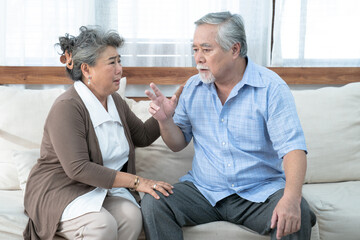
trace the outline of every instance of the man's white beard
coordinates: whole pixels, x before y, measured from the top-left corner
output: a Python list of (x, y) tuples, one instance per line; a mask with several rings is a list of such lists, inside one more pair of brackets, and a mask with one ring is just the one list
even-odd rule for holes
[[(201, 79), (203, 83), (208, 84), (215, 82), (215, 78), (213, 74), (209, 71), (207, 73), (203, 73), (199, 71), (200, 76), (200, 80)], [(198, 64), (197, 67), (198, 70), (203, 69), (208, 69), (208, 68)]]

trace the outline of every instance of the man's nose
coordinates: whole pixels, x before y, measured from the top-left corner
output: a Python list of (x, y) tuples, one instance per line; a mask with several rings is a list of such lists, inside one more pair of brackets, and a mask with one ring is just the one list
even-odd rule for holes
[(204, 63), (205, 61), (205, 59), (203, 53), (200, 51), (196, 52), (194, 55), (196, 64), (197, 63)]

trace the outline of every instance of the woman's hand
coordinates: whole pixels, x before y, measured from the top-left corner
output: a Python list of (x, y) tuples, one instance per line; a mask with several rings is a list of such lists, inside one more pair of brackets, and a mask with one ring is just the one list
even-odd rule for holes
[(158, 181), (142, 178), (140, 177), (139, 182), (140, 180), (138, 187), (137, 185), (136, 191), (141, 192), (147, 193), (153, 196), (154, 198), (159, 199), (161, 199), (160, 198), (156, 191), (161, 192), (164, 196), (168, 196), (173, 193), (172, 188), (173, 190), (173, 186), (170, 184), (162, 181)]
[(140, 177), (129, 173), (117, 171), (116, 176), (112, 187), (114, 188), (118, 188), (123, 187), (138, 191), (138, 192), (142, 192), (147, 193), (151, 195), (155, 198), (158, 199), (160, 198), (157, 193), (156, 191), (157, 191), (161, 192), (164, 196), (168, 196), (173, 193), (172, 188), (173, 190), (173, 186), (171, 184), (161, 181), (157, 181)]

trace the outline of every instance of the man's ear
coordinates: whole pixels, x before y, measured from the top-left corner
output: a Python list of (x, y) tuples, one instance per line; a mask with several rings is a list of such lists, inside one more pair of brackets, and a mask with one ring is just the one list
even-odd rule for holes
[(232, 47), (231, 49), (233, 57), (236, 58), (240, 56), (241, 44), (239, 43), (235, 43)]
[(91, 76), (90, 71), (90, 66), (86, 63), (82, 63), (81, 66), (82, 75), (85, 77), (86, 80), (90, 74)]

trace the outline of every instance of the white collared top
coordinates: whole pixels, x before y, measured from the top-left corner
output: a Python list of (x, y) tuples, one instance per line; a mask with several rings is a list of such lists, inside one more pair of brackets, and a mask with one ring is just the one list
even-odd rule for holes
[[(80, 81), (75, 81), (74, 85), (75, 89), (84, 103), (90, 115), (99, 144), (103, 160), (103, 166), (120, 171), (124, 164), (128, 161), (129, 149), (129, 145), (125, 135), (121, 121), (112, 96), (108, 96), (107, 101), (108, 112), (103, 106), (93, 93)], [(61, 217), (61, 221), (69, 220), (90, 212), (98, 212), (101, 208), (106, 195), (122, 197), (131, 201), (136, 205), (140, 207), (134, 198), (126, 188), (114, 188), (109, 190), (98, 187), (90, 192), (80, 196), (73, 200), (65, 209)]]

